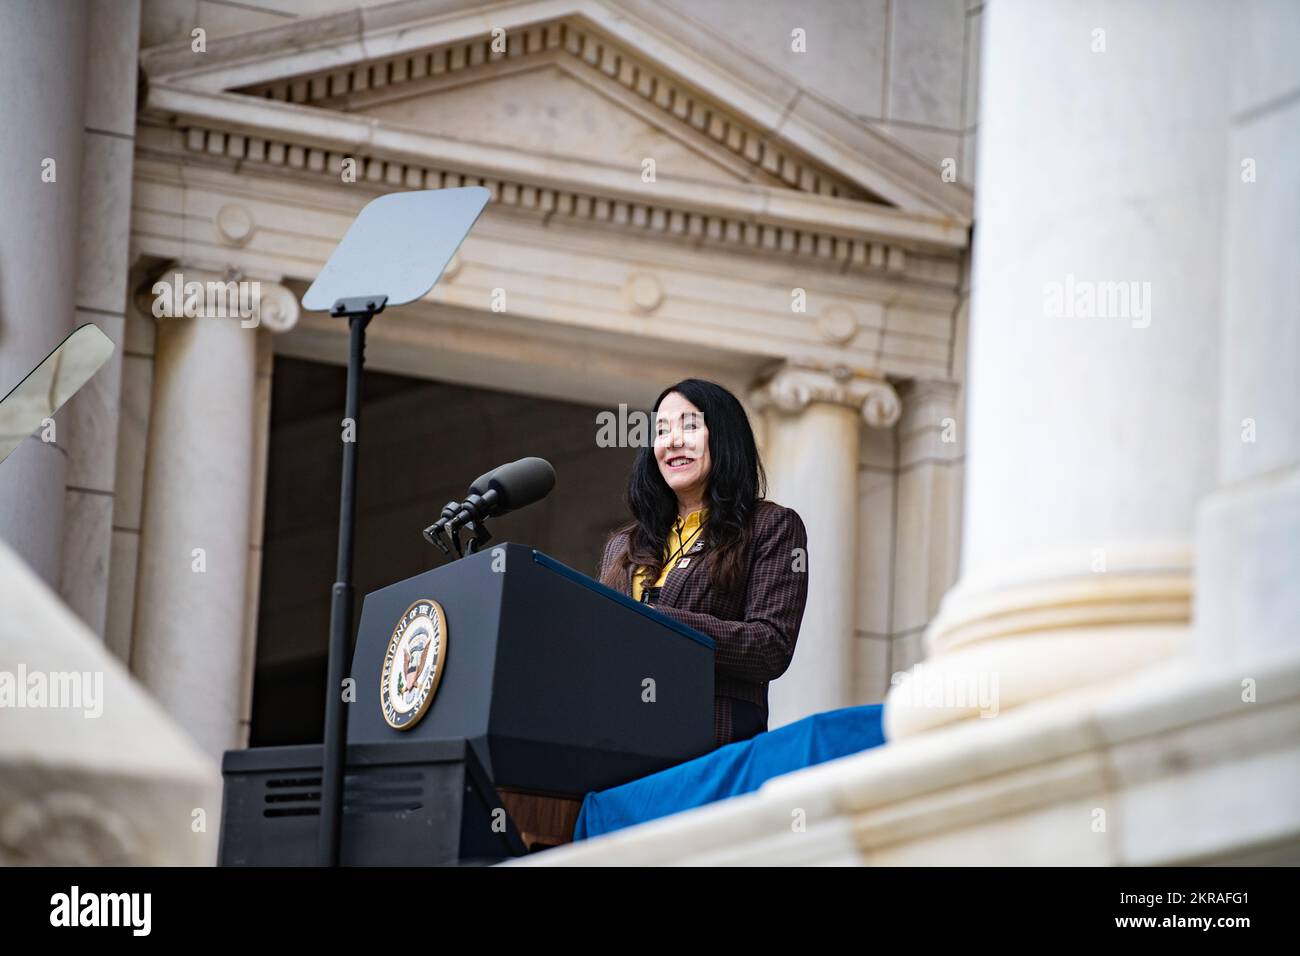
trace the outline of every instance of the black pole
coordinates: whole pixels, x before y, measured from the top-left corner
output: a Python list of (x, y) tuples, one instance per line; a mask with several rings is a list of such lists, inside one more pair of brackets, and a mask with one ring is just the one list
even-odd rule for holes
[(353, 614), (354, 594), (352, 583), (353, 546), (356, 511), (356, 482), (360, 405), (366, 327), (373, 315), (373, 302), (371, 311), (349, 315), (350, 339), (345, 415), (352, 423), (352, 441), (344, 441), (336, 582), (332, 590), (324, 743), (319, 860), (321, 866), (338, 866), (340, 859), (340, 848), (347, 712), (341, 697)]

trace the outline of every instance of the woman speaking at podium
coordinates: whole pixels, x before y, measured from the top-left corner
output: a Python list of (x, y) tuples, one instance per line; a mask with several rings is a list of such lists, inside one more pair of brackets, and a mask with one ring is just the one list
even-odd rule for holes
[(753, 432), (742, 405), (729, 391), (711, 382), (690, 378), (664, 389), (653, 406), (654, 445), (640, 449), (628, 481), (627, 499), (632, 519), (612, 534), (603, 551), (600, 581), (711, 637), (716, 644), (714, 722), (718, 746), (746, 739), (768, 729), (767, 684), (785, 672), (791, 662), (807, 598), (807, 535), (797, 512), (765, 499), (765, 481)]

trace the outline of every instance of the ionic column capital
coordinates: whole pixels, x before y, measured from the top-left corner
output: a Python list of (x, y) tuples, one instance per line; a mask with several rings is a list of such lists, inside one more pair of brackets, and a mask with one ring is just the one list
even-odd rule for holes
[(209, 318), (238, 320), (245, 328), (263, 328), (277, 334), (289, 331), (297, 324), (301, 311), (297, 295), (284, 284), (248, 276), (236, 269), (216, 271), (209, 268), (176, 265), (136, 291), (136, 306), (142, 314), (151, 315), (158, 321), (177, 318)]
[(844, 405), (857, 411), (868, 425), (875, 428), (891, 428), (897, 423), (902, 411), (901, 401), (893, 386), (881, 376), (841, 366), (825, 368), (803, 364), (785, 363), (764, 378), (751, 393), (751, 400), (757, 409), (773, 407), (788, 413), (800, 412), (815, 402)]

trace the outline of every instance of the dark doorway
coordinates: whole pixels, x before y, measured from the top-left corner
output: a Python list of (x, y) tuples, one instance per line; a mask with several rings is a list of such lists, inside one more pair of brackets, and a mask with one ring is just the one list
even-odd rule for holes
[[(623, 490), (636, 449), (597, 447), (596, 407), (371, 372), (365, 373), (354, 575), (357, 620), (365, 593), (441, 564), (444, 558), (421, 534), (448, 500), (461, 498), (472, 478), (505, 461), (534, 454), (546, 458), (555, 466), (558, 484), (548, 500), (493, 522), (494, 543), (512, 541), (535, 547), (585, 573), (595, 574), (606, 533), (624, 519)], [(322, 734), (330, 596), (335, 574), (345, 368), (277, 356), (274, 363), (251, 746), (320, 742)]]

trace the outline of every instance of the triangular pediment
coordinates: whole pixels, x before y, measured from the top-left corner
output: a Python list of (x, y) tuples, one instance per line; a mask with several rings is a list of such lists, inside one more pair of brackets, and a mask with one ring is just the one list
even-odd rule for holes
[(654, 169), (679, 178), (725, 183), (754, 182), (780, 187), (781, 181), (671, 117), (666, 118), (636, 101), (628, 102), (617, 84), (602, 74), (594, 78), (578, 73), (564, 58), (554, 57), (523, 63), (488, 63), (463, 75), (442, 77), (440, 82), (411, 83), (385, 87), (366, 96), (343, 97), (341, 101), (310, 104), (369, 116), (381, 121), (463, 141), (523, 150), (542, 156), (617, 167), (639, 176), (650, 160)]
[(640, 52), (597, 32), (589, 20), (575, 15), (494, 38), (489, 34), (389, 57), (358, 62), (345, 69), (323, 71), (240, 87), (237, 92), (270, 100), (363, 115), (453, 139), (613, 165), (623, 160), (639, 173), (643, 161), (651, 157), (666, 176), (733, 182), (739, 181), (890, 206), (896, 205), (795, 148), (792, 143), (737, 114), (713, 97), (689, 86)]
[[(581, 215), (589, 202), (598, 216), (699, 236), (717, 236), (774, 250), (793, 250), (868, 265), (892, 260), (895, 241), (915, 248), (963, 248), (968, 240), (972, 195), (962, 184), (944, 183), (931, 166), (879, 132), (714, 38), (691, 34), (653, 5), (634, 0), (518, 0), (493, 5), (493, 27), (471, 9), (432, 14), (418, 4), (400, 4), (315, 18), (212, 42), (201, 57), (180, 46), (145, 50), (141, 60), (149, 82), (143, 116), (184, 128), (190, 148), (256, 161), (261, 155), (309, 169), (329, 168), (339, 154), (363, 157), (368, 180), (402, 186), (479, 182), (501, 196)], [(642, 175), (647, 158), (656, 162), (652, 181)]]

